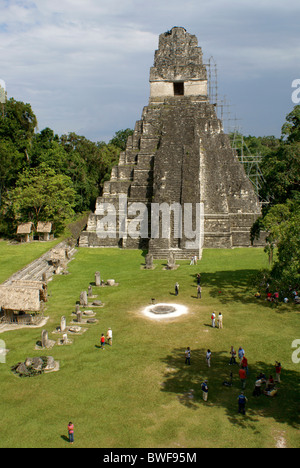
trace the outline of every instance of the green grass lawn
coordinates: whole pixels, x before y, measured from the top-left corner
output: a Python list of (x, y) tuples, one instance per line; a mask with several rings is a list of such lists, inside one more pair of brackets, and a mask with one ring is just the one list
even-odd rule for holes
[[(75, 426), (75, 447), (131, 448), (274, 447), (282, 436), (287, 447), (299, 447), (299, 385), (300, 365), (292, 362), (292, 342), (299, 337), (299, 312), (293, 304), (276, 306), (254, 298), (254, 291), (249, 286), (249, 279), (259, 268), (267, 268), (267, 258), (261, 249), (206, 250), (197, 266), (190, 266), (188, 261), (182, 261), (176, 271), (163, 271), (164, 261), (155, 261), (156, 268), (150, 271), (141, 269), (144, 259), (141, 251), (126, 251), (115, 249), (81, 249), (77, 250), (75, 258), (69, 265), (69, 275), (54, 277), (48, 286), (50, 296), (45, 315), (49, 316), (46, 327), (50, 339), (58, 339), (52, 333), (59, 324), (62, 315), (66, 316), (68, 325), (81, 292), (94, 282), (95, 271), (99, 270), (103, 279), (114, 278), (120, 285), (116, 287), (93, 288), (93, 292), (106, 304), (103, 309), (95, 309), (99, 323), (87, 325), (88, 330), (82, 335), (72, 337), (73, 344), (69, 346), (57, 346), (42, 353), (35, 350), (35, 343), (41, 339), (41, 329), (24, 329), (2, 333), (0, 337), (9, 350), (5, 364), (0, 364), (1, 397), (0, 401), (1, 423), (0, 447), (69, 447), (66, 437), (67, 423), (71, 420)], [(23, 360), (41, 355), (52, 355), (61, 364), (59, 372), (21, 379), (10, 372), (10, 367)], [(246, 389), (248, 401), (246, 417), (237, 413), (237, 399), (240, 389), (237, 366), (229, 366), (229, 352), (232, 344), (237, 350), (241, 345), (245, 349), (250, 371)], [(256, 399), (252, 395), (256, 375), (261, 371), (274, 374), (274, 360), (281, 360), (283, 367), (282, 382), (277, 396), (272, 399), (263, 395)], [(141, 310), (151, 302), (152, 297), (158, 302), (180, 303), (188, 306), (189, 314), (165, 321), (154, 321), (143, 316)], [(109, 327), (113, 329), (113, 346), (100, 350), (99, 345), (100, 336)], [(211, 312), (223, 313), (224, 329), (211, 328)], [(207, 404), (202, 400), (201, 383), (206, 377), (209, 382), (209, 395)], [(202, 278), (202, 299), (196, 299), (196, 275), (200, 271)], [(184, 351), (188, 345), (191, 349), (191, 367), (184, 364)], [(226, 388), (221, 383), (228, 378), (231, 370), (234, 375), (233, 388)], [(211, 369), (206, 366), (205, 353), (209, 347), (212, 352)], [(180, 285), (179, 297), (173, 295), (176, 280)], [(189, 399), (191, 389), (194, 397)]]
[(0, 284), (7, 279), (14, 273), (38, 258), (62, 240), (59, 238), (49, 242), (40, 242), (36, 241), (28, 243), (22, 243), (18, 244), (0, 240)]

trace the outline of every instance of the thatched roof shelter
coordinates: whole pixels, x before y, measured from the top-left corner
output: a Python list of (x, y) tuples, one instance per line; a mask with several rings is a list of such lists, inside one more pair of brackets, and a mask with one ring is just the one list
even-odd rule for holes
[(30, 312), (36, 312), (40, 311), (40, 292), (38, 288), (21, 287), (13, 286), (0, 286), (0, 307), (3, 309), (8, 310)]
[(17, 228), (17, 234), (22, 234), (20, 235), (29, 234), (32, 232), (32, 228), (33, 224), (32, 222), (27, 222), (29, 223), (24, 223), (20, 224)]
[(17, 229), (17, 234), (19, 237), (21, 241), (30, 242), (33, 236), (33, 230), (32, 232), (33, 223), (31, 222), (27, 222), (29, 223), (24, 223), (19, 225)]
[(50, 222), (40, 222), (42, 221), (38, 222), (36, 230), (37, 233), (50, 233), (52, 229), (52, 223)]
[(39, 290), (40, 297), (40, 301), (45, 302), (47, 302), (47, 283), (42, 281), (32, 280), (13, 280), (12, 279), (11, 284), (14, 288), (37, 289)]
[(37, 225), (36, 231), (39, 236), (39, 240), (49, 241), (50, 239), (50, 235), (52, 228), (52, 223), (50, 222), (43, 222), (39, 221)]

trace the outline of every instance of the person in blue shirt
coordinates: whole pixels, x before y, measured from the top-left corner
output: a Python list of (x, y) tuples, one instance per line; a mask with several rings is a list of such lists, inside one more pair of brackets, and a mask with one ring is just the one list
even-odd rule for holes
[(248, 401), (243, 392), (242, 391), (238, 398), (238, 412), (243, 414), (244, 416), (245, 414), (245, 409), (247, 401)]
[(241, 364), (241, 362), (245, 354), (245, 352), (243, 348), (241, 346), (238, 351), (238, 355), (240, 362), (240, 366)]
[(206, 380), (202, 383), (201, 387), (203, 394), (203, 400), (206, 401), (207, 401), (208, 397), (208, 381)]

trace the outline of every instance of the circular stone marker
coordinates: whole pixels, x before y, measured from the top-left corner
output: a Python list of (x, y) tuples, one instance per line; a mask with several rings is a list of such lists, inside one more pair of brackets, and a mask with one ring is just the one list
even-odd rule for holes
[(176, 311), (176, 307), (169, 305), (156, 305), (152, 307), (151, 306), (150, 312), (156, 314), (168, 314), (172, 313)]
[(176, 304), (159, 303), (161, 304), (151, 305), (147, 307), (143, 310), (143, 314), (148, 317), (154, 319), (158, 319), (171, 318), (178, 317), (188, 312), (188, 309), (184, 306)]

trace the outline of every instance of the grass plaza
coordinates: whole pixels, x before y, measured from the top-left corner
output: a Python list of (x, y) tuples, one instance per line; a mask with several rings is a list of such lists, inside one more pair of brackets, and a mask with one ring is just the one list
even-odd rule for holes
[[(48, 285), (48, 299), (44, 315), (49, 317), (45, 326), (51, 339), (56, 339), (53, 333), (63, 315), (69, 324), (81, 292), (91, 285), (94, 295), (104, 303), (104, 308), (95, 308), (97, 323), (84, 325), (87, 332), (73, 337), (71, 346), (57, 346), (37, 352), (35, 345), (40, 338), (42, 329), (29, 327), (14, 331), (3, 331), (0, 336), (7, 350), (5, 362), (0, 364), (2, 429), (0, 446), (11, 448), (68, 448), (67, 426), (70, 420), (74, 425), (74, 447), (87, 448), (230, 448), (252, 448), (299, 447), (299, 364), (292, 356), (298, 354), (292, 345), (299, 337), (299, 314), (297, 304), (267, 303), (264, 292), (259, 300), (255, 298), (251, 278), (259, 269), (268, 268), (268, 258), (261, 248), (206, 249), (197, 265), (191, 265), (188, 260), (177, 261), (179, 267), (172, 271), (164, 270), (165, 260), (154, 260), (154, 270), (144, 270), (145, 252), (136, 250), (78, 248), (66, 275), (55, 275)], [(39, 244), (11, 246), (1, 241), (1, 282), (43, 251), (33, 247)], [(50, 354), (60, 365), (59, 371), (30, 378), (20, 378), (11, 371), (11, 367), (27, 358)], [(238, 397), (241, 391), (238, 365), (229, 365), (231, 345), (237, 350), (242, 347), (248, 360), (249, 371), (244, 392), (248, 400), (245, 415), (238, 413)], [(252, 396), (256, 378), (261, 373), (275, 377), (275, 360), (282, 363), (281, 381), (275, 398), (266, 395)], [(144, 315), (143, 310), (153, 302), (183, 305), (187, 310), (186, 314), (157, 320)], [(94, 285), (95, 271), (100, 271), (102, 279), (114, 278), (118, 285), (114, 287), (98, 287)], [(100, 347), (101, 333), (105, 335), (109, 327), (113, 333), (113, 346)], [(211, 325), (212, 312), (223, 314), (223, 330)], [(204, 379), (208, 379), (208, 401), (203, 401), (201, 385)], [(201, 273), (202, 298), (197, 298), (196, 273)], [(185, 365), (185, 351), (188, 346), (191, 351), (191, 365)], [(206, 353), (209, 348), (212, 354), (210, 368), (206, 361)], [(223, 386), (232, 371), (232, 387)], [(179, 282), (179, 294), (175, 297), (174, 286)]]

